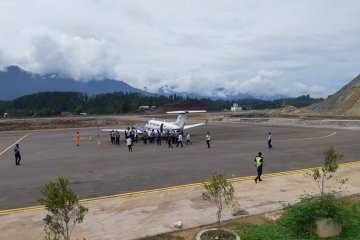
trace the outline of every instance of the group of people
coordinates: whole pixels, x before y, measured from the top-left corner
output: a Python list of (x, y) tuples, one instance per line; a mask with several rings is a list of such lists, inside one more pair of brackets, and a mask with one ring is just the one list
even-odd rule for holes
[(119, 131), (115, 131), (113, 129), (110, 133), (110, 136), (111, 144), (116, 145), (120, 145), (120, 133)]
[[(174, 144), (175, 146), (183, 148), (184, 133), (180, 130), (174, 131), (170, 131), (168, 130), (164, 133), (162, 133), (158, 130), (145, 131), (142, 134), (141, 138), (144, 144), (148, 143), (153, 144), (156, 142), (157, 145), (160, 146), (162, 145), (162, 141), (165, 140), (168, 148), (172, 148)], [(139, 138), (137, 130), (130, 128), (125, 131), (125, 141), (127, 145), (130, 152), (132, 151), (132, 147), (134, 143), (137, 143)], [(110, 131), (110, 136), (111, 144), (120, 145), (120, 133), (115, 130)], [(190, 133), (187, 133), (185, 137), (186, 139), (186, 145), (192, 145)], [(210, 147), (210, 143), (211, 137), (208, 131), (206, 138), (208, 143), (208, 147)]]
[[(166, 132), (162, 133), (158, 130), (152, 130), (146, 131), (146, 130), (142, 132), (141, 138), (144, 144), (148, 143), (153, 144), (156, 142), (157, 145), (160, 146), (162, 145), (162, 141), (165, 140), (166, 144), (167, 144), (168, 148), (172, 148), (174, 144), (175, 146), (183, 148), (184, 145), (183, 142), (186, 138), (186, 145), (192, 145), (190, 132), (184, 136), (184, 132), (181, 130), (171, 131), (167, 130)], [(136, 129), (131, 128), (133, 127), (128, 127), (125, 132), (125, 141), (127, 145), (130, 152), (132, 151), (132, 146), (139, 141), (139, 135)], [(111, 130), (110, 133), (110, 138), (111, 144), (116, 145), (120, 145), (120, 133), (116, 130)], [(209, 149), (210, 147), (211, 135), (207, 131), (206, 142)]]

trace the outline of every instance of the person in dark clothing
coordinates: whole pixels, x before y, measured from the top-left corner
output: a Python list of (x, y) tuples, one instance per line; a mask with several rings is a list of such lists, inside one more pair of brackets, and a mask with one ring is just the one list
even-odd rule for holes
[(177, 132), (173, 132), (171, 136), (172, 136), (172, 140), (171, 138), (172, 144), (176, 144), (177, 138)]
[(257, 156), (256, 155), (254, 162), (255, 160), (255, 165), (257, 169), (257, 176), (254, 180), (256, 184), (257, 182), (258, 181), (262, 181), (261, 177), (263, 168), (263, 159), (262, 154), (260, 151)]
[(161, 135), (160, 131), (157, 131), (156, 136), (156, 141), (158, 146), (161, 146)]
[(111, 133), (110, 134), (111, 144), (115, 144), (115, 131), (113, 130), (109, 132)]
[(142, 138), (143, 136), (143, 143), (146, 144), (147, 144), (148, 139), (148, 135), (147, 131), (144, 131), (143, 134)]
[(14, 149), (15, 161), (16, 165), (20, 165), (21, 157), (20, 153), (20, 149), (19, 144), (16, 144), (15, 148)]
[(167, 135), (168, 148), (172, 148), (172, 136), (170, 132), (168, 132)]
[(268, 148), (271, 149), (272, 149), (272, 143), (271, 145), (272, 140), (272, 136), (271, 132), (269, 132), (268, 139)]
[(120, 145), (120, 134), (117, 130), (115, 133), (115, 141), (116, 145)]

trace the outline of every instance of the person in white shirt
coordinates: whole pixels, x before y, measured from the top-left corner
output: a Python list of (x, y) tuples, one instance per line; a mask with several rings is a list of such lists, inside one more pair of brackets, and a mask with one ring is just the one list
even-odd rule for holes
[(191, 134), (187, 133), (186, 138), (187, 139), (186, 143), (187, 145), (190, 144), (192, 145), (192, 142), (190, 140), (190, 135)]
[(130, 153), (131, 151), (132, 153), (132, 140), (129, 136), (126, 140), (127, 145)]
[(183, 141), (182, 143), (183, 139), (181, 138), (183, 138), (181, 133), (179, 133), (177, 141), (177, 143), (176, 147), (180, 146), (178, 145), (180, 144), (183, 149)]

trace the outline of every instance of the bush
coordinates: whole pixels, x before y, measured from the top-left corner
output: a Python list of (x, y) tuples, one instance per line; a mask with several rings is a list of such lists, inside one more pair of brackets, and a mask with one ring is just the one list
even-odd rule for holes
[(86, 213), (88, 209), (79, 204), (79, 197), (68, 187), (69, 181), (66, 177), (60, 175), (57, 179), (48, 181), (41, 192), (43, 196), (37, 200), (39, 203), (45, 205), (45, 207), (49, 212), (44, 219), (45, 225), (45, 240), (70, 240), (72, 231), (78, 223), (82, 223)]
[(216, 205), (218, 209), (217, 214), (217, 223), (219, 229), (220, 227), (223, 207), (224, 202), (227, 205), (231, 202), (234, 196), (234, 189), (230, 181), (229, 183), (223, 174), (215, 172), (208, 181), (207, 183), (204, 183), (204, 187), (206, 191), (202, 193), (202, 198), (205, 200), (213, 200), (213, 201)]
[(315, 229), (315, 220), (321, 218), (333, 218), (336, 223), (342, 224), (346, 221), (350, 214), (350, 210), (347, 203), (346, 205), (343, 200), (338, 198), (331, 194), (326, 194), (319, 196), (309, 196), (303, 197), (299, 203), (289, 206), (283, 216), (279, 219), (279, 223), (283, 226), (298, 234), (303, 234), (308, 235), (313, 233)]

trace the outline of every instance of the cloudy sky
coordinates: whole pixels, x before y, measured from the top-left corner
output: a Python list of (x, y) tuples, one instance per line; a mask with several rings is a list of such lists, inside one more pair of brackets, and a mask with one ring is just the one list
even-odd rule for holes
[[(295, 1), (279, 0), (90, 0), (0, 0), (0, 69), (10, 65), (17, 65), (29, 71), (42, 74), (49, 73), (59, 73), (65, 76), (70, 76), (79, 81), (88, 81), (92, 79), (114, 78), (122, 80), (135, 87), (155, 92), (163, 86), (181, 92), (196, 93), (205, 95), (249, 93), (256, 96), (286, 95), (293, 96), (308, 94), (314, 97), (325, 97), (334, 92), (360, 74), (360, 0), (299, 0)], [(226, 89), (220, 93), (216, 89)]]

